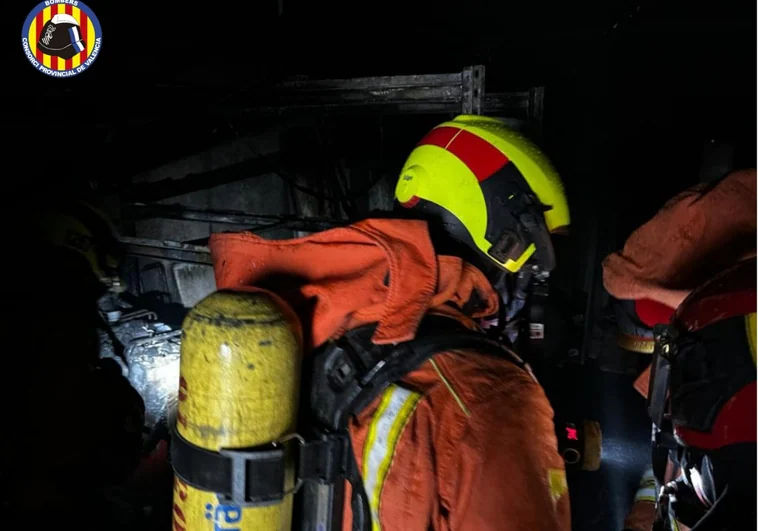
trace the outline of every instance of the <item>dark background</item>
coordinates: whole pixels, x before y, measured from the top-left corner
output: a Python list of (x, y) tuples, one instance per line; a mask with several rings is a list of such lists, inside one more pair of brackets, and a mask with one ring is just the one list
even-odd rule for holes
[[(92, 68), (70, 79), (47, 78), (29, 65), (19, 43), (20, 26), (35, 2), (12, 3), (3, 21), (5, 159), (34, 193), (79, 194), (93, 178), (104, 184), (128, 182), (134, 174), (264, 126), (266, 121), (212, 116), (207, 105), (244, 92), (244, 88), (304, 74), (319, 77), (454, 72), (469, 64), (487, 65), (487, 90), (515, 90), (546, 85), (545, 135), (541, 142), (565, 179), (576, 222), (578, 211), (590, 209), (605, 219), (604, 226), (619, 241), (677, 191), (696, 180), (706, 142), (736, 146), (736, 167), (754, 166), (756, 106), (755, 5), (734, 1), (720, 3), (593, 1), (575, 3), (493, 2), (478, 0), (449, 4), (391, 1), (379, 3), (283, 1), (281, 16), (277, 2), (119, 3), (91, 0), (88, 5), (96, 12), (103, 29), (103, 49)], [(389, 122), (388, 151), (391, 164), (398, 165), (430, 121), (402, 119)], [(349, 139), (375, 134), (376, 121), (350, 123)]]
[[(540, 142), (564, 178), (573, 216), (573, 239), (563, 251), (562, 269), (581, 306), (600, 288), (598, 262), (675, 193), (699, 180), (707, 146), (728, 145), (734, 147), (733, 167), (754, 167), (756, 139), (756, 54), (755, 3), (734, 1), (702, 3), (681, 1), (493, 2), (474, 0), (446, 5), (439, 2), (366, 2), (283, 0), (281, 15), (277, 2), (120, 2), (89, 0), (103, 28), (103, 46), (94, 65), (78, 77), (51, 79), (28, 65), (19, 41), (21, 25), (36, 2), (6, 3), (3, 21), (3, 142), (6, 213), (13, 212), (14, 230), (23, 230), (24, 207), (47, 197), (73, 197), (91, 192), (93, 180), (100, 189), (124, 190), (134, 174), (270, 125), (271, 121), (210, 114), (209, 103), (244, 94), (247, 88), (299, 75), (326, 77), (455, 72), (472, 63), (487, 67), (487, 90), (520, 90), (539, 85), (546, 86), (544, 135)], [(573, 496), (578, 530), (607, 530), (618, 526), (646, 457), (644, 401), (631, 391), (629, 378), (618, 375), (585, 380), (583, 389), (591, 414), (601, 418), (606, 434), (605, 469)], [(395, 117), (385, 119), (386, 165), (397, 168), (430, 125), (429, 117)], [(359, 150), (376, 133), (377, 119), (343, 120), (340, 149)]]

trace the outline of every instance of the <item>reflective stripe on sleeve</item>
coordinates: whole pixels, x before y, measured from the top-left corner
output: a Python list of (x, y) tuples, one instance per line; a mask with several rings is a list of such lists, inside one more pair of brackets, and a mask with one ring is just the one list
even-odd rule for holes
[(365, 490), (368, 497), (371, 511), (373, 531), (381, 531), (381, 526), (379, 520), (379, 505), (383, 486), (393, 459), (397, 444), (403, 431), (420, 400), (421, 394), (417, 393), (396, 385), (391, 385), (383, 394), (378, 408), (371, 422), (365, 444), (362, 472)]

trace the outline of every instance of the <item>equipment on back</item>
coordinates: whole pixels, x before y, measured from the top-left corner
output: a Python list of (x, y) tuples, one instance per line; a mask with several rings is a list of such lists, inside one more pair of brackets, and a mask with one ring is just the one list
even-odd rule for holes
[(528, 262), (543, 271), (551, 271), (556, 265), (550, 234), (571, 224), (569, 212), (560, 177), (542, 152), (525, 137), (507, 127), (501, 120), (480, 116), (462, 115), (433, 129), (416, 147), (404, 165), (396, 189), (396, 197), (402, 206), (421, 210), (427, 218), (437, 218), (451, 237), (486, 257), (488, 261), (511, 273), (517, 272)]
[[(172, 463), (177, 476), (174, 522), (190, 531), (208, 519), (233, 524), (242, 531), (288, 528), (293, 494), (303, 490), (301, 517), (307, 528), (331, 531), (342, 528), (338, 520), (344, 507), (344, 480), (352, 484), (351, 504), (354, 531), (369, 531), (373, 528), (370, 508), (348, 430), (348, 422), (386, 389), (438, 353), (466, 349), (508, 360), (529, 371), (528, 366), (508, 349), (479, 332), (468, 330), (456, 321), (446, 317), (426, 316), (413, 340), (393, 345), (376, 345), (371, 342), (375, 324), (352, 330), (336, 341), (330, 341), (306, 358), (303, 373), (312, 376), (304, 386), (304, 413), (294, 434), (299, 357), (298, 334), (288, 323), (286, 307), (263, 293), (216, 292), (197, 305), (187, 317), (182, 345), (181, 378), (177, 429), (172, 440)], [(256, 395), (231, 395), (257, 380)]]
[[(752, 258), (723, 273), (694, 292), (679, 306), (670, 326), (656, 327), (656, 341), (650, 382), (649, 411), (654, 424), (654, 472), (662, 490), (657, 503), (658, 519), (655, 529), (670, 529), (671, 522), (678, 521), (694, 530), (742, 528), (740, 522), (755, 522), (756, 472), (756, 324), (756, 261)], [(681, 473), (668, 474), (669, 460)]]
[(203, 529), (235, 529), (242, 531), (291, 529), (292, 492), (295, 487), (292, 454), (280, 439), (296, 430), (301, 351), (301, 334), (298, 320), (285, 304), (280, 304), (277, 298), (261, 291), (241, 292), (217, 291), (199, 302), (187, 315), (183, 324), (180, 364), (180, 378), (176, 426), (171, 446), (172, 462), (176, 475), (174, 494), (174, 529), (193, 531)]

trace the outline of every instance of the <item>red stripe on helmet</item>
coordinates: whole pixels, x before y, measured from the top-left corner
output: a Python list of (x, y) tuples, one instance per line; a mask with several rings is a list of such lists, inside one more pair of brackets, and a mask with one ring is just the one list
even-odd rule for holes
[(427, 145), (434, 145), (442, 148), (446, 148), (450, 142), (461, 130), (453, 127), (438, 127), (433, 129), (419, 142), (418, 146)]
[(509, 159), (499, 150), (489, 142), (466, 130), (447, 126), (433, 129), (418, 145), (434, 145), (446, 149), (462, 161), (474, 174), (479, 182), (484, 181), (508, 163)]
[(418, 196), (414, 196), (409, 199), (409, 200), (405, 202), (401, 202), (400, 205), (405, 208), (412, 208), (416, 206), (420, 201), (420, 199)]

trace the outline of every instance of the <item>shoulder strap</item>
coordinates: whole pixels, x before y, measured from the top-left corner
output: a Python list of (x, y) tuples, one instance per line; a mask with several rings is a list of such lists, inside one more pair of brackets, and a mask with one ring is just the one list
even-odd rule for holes
[(472, 349), (481, 354), (502, 358), (528, 371), (525, 362), (506, 347), (481, 333), (469, 330), (453, 319), (439, 316), (427, 316), (420, 325), (416, 337), (410, 341), (393, 345), (375, 345), (370, 341), (376, 325), (371, 325), (352, 330), (338, 340), (329, 343), (313, 354), (310, 387), (308, 394), (313, 419), (324, 428), (337, 431), (345, 428), (350, 417), (359, 413), (391, 384), (398, 381), (438, 353), (453, 350)]
[[(357, 531), (370, 531), (372, 524), (370, 508), (347, 428), (348, 419), (362, 410), (389, 385), (401, 379), (435, 354), (452, 350), (470, 349), (482, 354), (501, 358), (528, 370), (526, 364), (507, 348), (479, 333), (471, 331), (449, 318), (428, 316), (422, 322), (414, 340), (394, 345), (375, 345), (370, 341), (376, 325), (363, 327), (349, 332), (341, 339), (328, 343), (306, 361), (312, 365), (303, 372), (311, 376), (307, 392), (310, 414), (307, 440), (297, 434), (297, 488), (305, 482), (314, 481), (334, 489), (333, 505), (342, 511), (344, 478), (351, 483), (352, 528)], [(260, 506), (281, 500), (285, 494), (284, 470), (288, 452), (283, 440), (259, 447), (246, 449), (229, 449), (213, 452), (194, 447), (174, 431), (172, 446), (172, 461), (176, 474), (190, 484), (204, 490), (211, 491), (242, 506)], [(331, 522), (329, 529), (340, 528), (338, 524)]]

